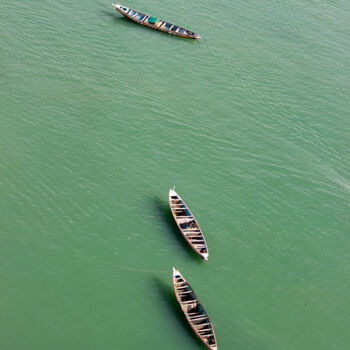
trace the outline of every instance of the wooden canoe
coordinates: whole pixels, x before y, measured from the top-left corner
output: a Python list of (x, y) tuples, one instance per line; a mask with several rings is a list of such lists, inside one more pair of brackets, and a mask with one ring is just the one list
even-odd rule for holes
[(204, 343), (209, 349), (213, 350), (217, 350), (217, 344), (215, 335), (213, 327), (210, 321), (209, 317), (201, 304), (198, 299), (195, 293), (189, 284), (179, 271), (173, 267), (173, 285), (175, 294), (178, 301), (180, 305), (182, 310), (191, 326), (197, 335)]
[(200, 39), (199, 35), (189, 30), (173, 24), (169, 22), (153, 17), (131, 9), (119, 4), (112, 4), (113, 8), (126, 17), (140, 24), (162, 31), (167, 32), (171, 34), (184, 37), (196, 39)]
[(186, 240), (195, 251), (207, 262), (209, 254), (206, 242), (203, 234), (195, 218), (190, 211), (185, 203), (180, 196), (176, 193), (174, 189), (170, 189), (169, 194), (169, 204), (174, 218), (182, 234)]

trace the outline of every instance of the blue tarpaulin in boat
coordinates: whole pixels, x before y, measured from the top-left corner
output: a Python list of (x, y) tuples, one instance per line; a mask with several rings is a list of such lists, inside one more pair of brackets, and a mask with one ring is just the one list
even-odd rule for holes
[(148, 22), (151, 24), (153, 24), (158, 21), (158, 19), (154, 17), (152, 17), (152, 16), (148, 18)]

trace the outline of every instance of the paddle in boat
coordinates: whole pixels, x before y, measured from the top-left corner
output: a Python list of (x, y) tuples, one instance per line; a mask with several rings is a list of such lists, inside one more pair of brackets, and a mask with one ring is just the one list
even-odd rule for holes
[(118, 4), (112, 4), (113, 8), (119, 12), (126, 17), (138, 23), (155, 29), (173, 34), (179, 36), (196, 39), (200, 39), (201, 38), (198, 34), (186, 29), (155, 17), (144, 14), (135, 10), (133, 10), (117, 3)]
[(181, 197), (176, 193), (174, 189), (170, 189), (169, 194), (169, 204), (174, 218), (182, 234), (186, 240), (195, 251), (207, 262), (209, 254), (206, 242), (203, 234), (196, 220)]
[(217, 350), (217, 344), (215, 335), (213, 327), (207, 314), (203, 307), (199, 301), (195, 293), (189, 284), (179, 271), (173, 267), (173, 285), (175, 294), (178, 301), (180, 305), (182, 310), (191, 326), (197, 335), (204, 343), (209, 349), (213, 350)]

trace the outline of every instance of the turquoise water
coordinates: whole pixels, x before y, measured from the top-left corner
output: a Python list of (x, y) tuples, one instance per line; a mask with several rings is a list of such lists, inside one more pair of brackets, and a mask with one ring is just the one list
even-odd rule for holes
[[(179, 38), (132, 23), (115, 12), (108, 1), (42, 1), (17, 3), (4, 0), (0, 12), (0, 99), (1, 109), (0, 148), (0, 336), (2, 350), (75, 349), (203, 349), (182, 316), (172, 293), (172, 266), (176, 266), (193, 287), (213, 322), (219, 349), (273, 350), (348, 349), (350, 318), (350, 256), (349, 252), (350, 146), (349, 98), (350, 78), (350, 4), (345, 1), (282, 1), (170, 2), (158, 1), (125, 3), (128, 7), (165, 19), (199, 33), (204, 39), (197, 41)], [(168, 189), (174, 185), (195, 215), (206, 237), (210, 254), (208, 264), (201, 260), (187, 247), (173, 222), (167, 203)]]

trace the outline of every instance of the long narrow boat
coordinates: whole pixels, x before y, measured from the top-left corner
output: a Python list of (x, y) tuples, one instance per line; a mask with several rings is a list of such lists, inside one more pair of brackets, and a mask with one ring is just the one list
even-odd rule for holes
[(119, 12), (126, 17), (138, 23), (155, 29), (173, 34), (179, 36), (191, 38), (196, 39), (200, 39), (199, 35), (189, 30), (152, 16), (147, 15), (119, 4), (112, 4), (113, 8)]
[(209, 254), (207, 245), (203, 234), (195, 218), (190, 211), (185, 203), (180, 196), (176, 193), (174, 189), (170, 189), (169, 194), (169, 204), (174, 218), (182, 234), (186, 240), (195, 251), (207, 262)]
[(175, 294), (178, 301), (188, 321), (193, 329), (197, 335), (204, 343), (209, 349), (213, 350), (217, 350), (217, 344), (215, 335), (213, 327), (210, 321), (209, 317), (201, 304), (198, 299), (195, 293), (189, 284), (179, 271), (173, 267), (173, 285)]

